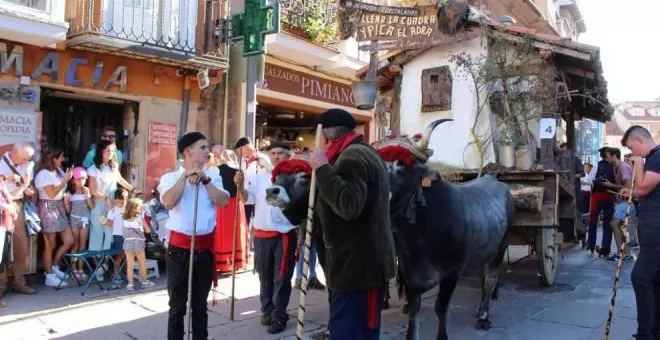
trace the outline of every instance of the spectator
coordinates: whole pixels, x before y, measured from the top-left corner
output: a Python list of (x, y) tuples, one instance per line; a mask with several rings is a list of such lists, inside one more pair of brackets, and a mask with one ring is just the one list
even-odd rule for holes
[(212, 152), (214, 160), (214, 164), (216, 167), (221, 165), (222, 163), (222, 157), (221, 157), (225, 148), (223, 145), (219, 144), (215, 144), (212, 148)]
[(660, 185), (660, 147), (656, 144), (648, 130), (638, 125), (633, 125), (625, 132), (622, 139), (621, 143), (632, 151), (631, 161), (635, 167), (635, 183), (632, 193), (625, 189), (621, 190), (623, 195), (639, 196), (638, 215), (639, 219), (638, 228), (640, 250), (631, 274), (631, 279), (636, 298), (638, 327), (637, 334), (632, 337), (637, 340), (652, 340), (660, 337)]
[[(6, 187), (10, 194), (13, 201), (12, 205), (16, 214), (13, 220), (13, 229), (11, 232), (13, 251), (13, 263), (12, 267), (13, 277), (13, 291), (23, 294), (32, 295), (37, 292), (27, 285), (24, 274), (28, 267), (28, 236), (25, 223), (25, 218), (24, 203), (26, 196), (30, 197), (35, 194), (35, 190), (29, 185), (33, 176), (34, 166), (32, 159), (35, 153), (34, 147), (29, 143), (16, 143), (10, 152), (5, 153), (0, 161), (0, 175), (4, 176)], [(6, 271), (0, 275), (0, 296), (7, 290), (7, 275)]]
[[(111, 126), (107, 126), (103, 128), (100, 138), (101, 141), (106, 141), (110, 142), (115, 145), (115, 161), (119, 168), (123, 163), (123, 153), (117, 148), (116, 143), (118, 136), (115, 128)], [(88, 168), (92, 167), (94, 164), (94, 159), (96, 154), (97, 144), (92, 144), (83, 162), (83, 167)]]
[[(65, 273), (60, 270), (59, 263), (63, 260), (64, 254), (68, 252), (74, 244), (74, 240), (64, 202), (64, 195), (69, 181), (72, 177), (72, 170), (68, 169), (63, 173), (61, 166), (64, 159), (64, 151), (51, 147), (41, 160), (40, 169), (36, 176), (34, 183), (39, 195), (39, 216), (41, 220), (44, 237), (44, 246), (45, 284), (50, 287), (67, 287)], [(56, 235), (61, 239), (61, 245), (57, 248)]]
[[(5, 184), (7, 178), (0, 174), (0, 242), (2, 242), (2, 252), (0, 252), (0, 276), (6, 280), (6, 266), (12, 264), (11, 255), (12, 244), (13, 220), (17, 218), (17, 213), (13, 205), (11, 196)], [(3, 295), (6, 290), (6, 286), (0, 286), (0, 308), (1, 308), (7, 305), (2, 299)]]
[(581, 214), (585, 214), (589, 213), (589, 206), (591, 193), (592, 183), (588, 182), (585, 176), (592, 171), (593, 166), (589, 163), (584, 163), (584, 169), (583, 174), (580, 180), (580, 184), (581, 184), (580, 188), (579, 199), (579, 210)]
[[(89, 214), (94, 205), (89, 189), (85, 185), (87, 181), (87, 173), (83, 167), (77, 167), (72, 170), (73, 178), (70, 182), (69, 191), (68, 195), (65, 195), (65, 204), (67, 211), (70, 215), (70, 223), (75, 242), (72, 251), (74, 253), (84, 252), (87, 248), (89, 229)], [(84, 261), (76, 261), (73, 273), (80, 281), (87, 281), (88, 277), (84, 271)]]
[[(619, 148), (609, 148), (607, 152), (607, 161), (614, 166), (615, 172), (615, 183), (604, 182), (603, 184), (609, 188), (616, 191), (626, 188), (630, 188), (632, 178), (633, 168), (627, 163), (621, 161), (621, 154)], [(617, 250), (607, 259), (611, 261), (616, 261), (619, 257), (618, 251), (623, 243), (626, 242), (626, 238), (623, 232), (622, 227), (626, 217), (628, 206), (627, 197), (623, 197), (617, 195), (616, 203), (612, 223), (612, 229), (617, 247)], [(632, 259), (632, 257), (625, 253), (624, 260)], [(631, 206), (631, 214), (635, 214), (635, 207)]]
[[(89, 250), (96, 251), (111, 249), (111, 245), (113, 240), (113, 229), (105, 226), (108, 211), (112, 206), (112, 199), (118, 184), (130, 191), (134, 191), (134, 187), (123, 178), (119, 172), (118, 165), (116, 161), (116, 147), (113, 141), (102, 140), (96, 149), (101, 151), (94, 154), (94, 165), (87, 169), (87, 173), (89, 177), (89, 186), (90, 192), (94, 200), (94, 207), (90, 213)], [(108, 269), (106, 262), (101, 269), (96, 272), (98, 280), (103, 281), (104, 276)]]
[(322, 114), (317, 122), (323, 125), (323, 136), (327, 142), (325, 150), (314, 149), (310, 157), (312, 167), (316, 173), (318, 197), (314, 208), (319, 220), (323, 238), (329, 246), (325, 250), (325, 257), (334, 261), (326, 261), (324, 266), (327, 277), (327, 283), (330, 294), (330, 311), (329, 330), (331, 339), (351, 339), (356, 340), (379, 339), (381, 314), (387, 282), (394, 277), (395, 270), (394, 247), (389, 217), (389, 177), (383, 162), (375, 150), (365, 141), (363, 136), (354, 131), (357, 122), (347, 111), (339, 109), (330, 109)]
[[(614, 196), (608, 191), (608, 187), (604, 183), (615, 183), (614, 167), (607, 161), (607, 147), (602, 147), (599, 151), (601, 159), (592, 169), (585, 179), (588, 182), (593, 183), (590, 204), (590, 221), (588, 230), (587, 245), (587, 251), (592, 253), (597, 252), (599, 256), (607, 257), (609, 256), (612, 239), (611, 221), (614, 213)], [(599, 216), (602, 212), (603, 216), (603, 231), (601, 247), (596, 252), (597, 225)]]

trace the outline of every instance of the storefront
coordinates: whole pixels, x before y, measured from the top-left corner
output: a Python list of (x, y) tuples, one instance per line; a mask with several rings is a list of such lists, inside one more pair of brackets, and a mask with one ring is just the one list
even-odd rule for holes
[[(189, 110), (188, 127), (195, 126), (196, 115), (199, 92), (196, 85), (190, 86), (191, 81), (178, 74), (176, 68), (138, 60), (75, 50), (58, 51), (0, 41), (0, 53), (3, 53), (0, 70), (0, 152), (16, 142), (23, 140), (34, 142), (38, 147), (42, 137), (47, 139), (47, 143), (64, 150), (70, 165), (80, 165), (91, 144), (97, 140), (103, 127), (108, 125), (116, 127), (120, 135), (118, 146), (124, 153), (125, 166), (122, 170), (129, 180), (142, 188), (152, 189), (145, 179), (158, 175), (151, 170), (163, 171), (174, 166), (176, 157), (175, 146), (182, 110), (183, 88), (187, 85), (191, 90)], [(147, 158), (147, 150), (161, 150), (156, 163)]]
[[(0, 41), (0, 153), (10, 149), (13, 144), (20, 141), (28, 141), (36, 144), (38, 160), (42, 143), (62, 149), (65, 153), (68, 165), (80, 166), (91, 144), (96, 142), (103, 128), (108, 125), (116, 128), (119, 136), (117, 144), (124, 155), (124, 163), (121, 170), (125, 178), (143, 190), (148, 199), (149, 191), (157, 185), (157, 179), (165, 172), (174, 168), (176, 160), (176, 143), (182, 110), (184, 86), (190, 89), (188, 128), (195, 127), (199, 89), (189, 78), (179, 75), (176, 68), (139, 60), (76, 50), (52, 50)], [(30, 272), (36, 272), (36, 243), (31, 251)]]
[(339, 78), (304, 67), (284, 62), (274, 58), (268, 57), (265, 64), (264, 81), (258, 86), (257, 95), (258, 106), (257, 111), (256, 137), (261, 139), (265, 138), (271, 140), (283, 141), (302, 148), (312, 146), (314, 142), (314, 119), (321, 113), (330, 108), (341, 108), (351, 113), (358, 122), (358, 131), (364, 134), (368, 141), (373, 136), (372, 111), (359, 110), (355, 108), (351, 87), (351, 81)]

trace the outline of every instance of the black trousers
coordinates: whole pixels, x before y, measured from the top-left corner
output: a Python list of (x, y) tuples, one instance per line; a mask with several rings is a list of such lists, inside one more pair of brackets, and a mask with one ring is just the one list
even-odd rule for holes
[[(297, 234), (295, 229), (286, 234), (289, 239), (285, 250), (284, 237), (274, 237), (268, 238), (254, 237), (255, 253), (255, 264), (260, 283), (260, 293), (261, 311), (263, 315), (270, 315), (273, 321), (285, 323), (288, 321), (287, 307), (290, 300), (292, 288), (291, 281), (295, 266), (295, 254)], [(282, 265), (286, 265), (282, 276)], [(283, 256), (287, 257), (286, 261), (283, 261)]]
[(655, 334), (660, 334), (660, 247), (650, 247), (641, 245), (638, 257), (631, 274), (631, 278), (636, 300), (638, 325), (637, 340), (653, 340)]
[[(184, 317), (186, 313), (187, 295), (188, 291), (189, 251), (169, 244), (167, 263), (167, 280), (169, 299), (168, 334), (168, 340), (184, 340)], [(214, 272), (212, 251), (199, 251), (194, 255), (191, 306), (193, 339), (206, 340), (208, 336), (207, 298), (211, 288)]]

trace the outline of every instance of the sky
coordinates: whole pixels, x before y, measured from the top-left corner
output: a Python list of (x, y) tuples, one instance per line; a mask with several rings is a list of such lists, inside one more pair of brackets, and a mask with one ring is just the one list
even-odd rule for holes
[(579, 36), (579, 42), (600, 47), (604, 76), (607, 81), (609, 101), (614, 104), (624, 101), (651, 101), (660, 97), (660, 0), (579, 0), (578, 4), (585, 22), (587, 31)]

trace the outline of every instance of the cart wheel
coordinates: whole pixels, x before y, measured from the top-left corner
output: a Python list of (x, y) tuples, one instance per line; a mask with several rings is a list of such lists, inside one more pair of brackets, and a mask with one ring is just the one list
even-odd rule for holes
[(558, 246), (554, 241), (554, 235), (557, 231), (552, 228), (539, 228), (536, 232), (536, 251), (542, 284), (548, 287), (553, 285), (555, 281), (558, 267)]

